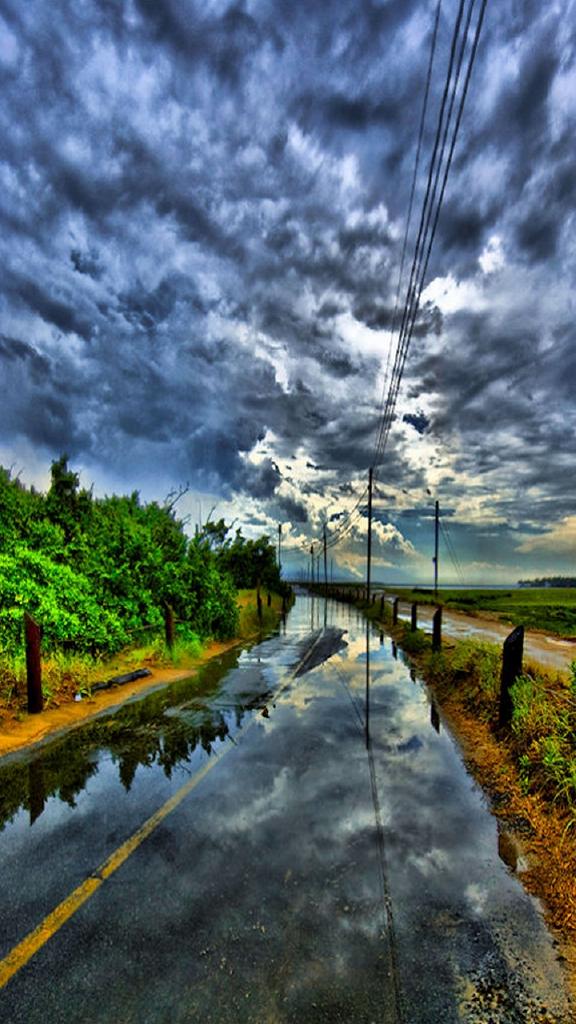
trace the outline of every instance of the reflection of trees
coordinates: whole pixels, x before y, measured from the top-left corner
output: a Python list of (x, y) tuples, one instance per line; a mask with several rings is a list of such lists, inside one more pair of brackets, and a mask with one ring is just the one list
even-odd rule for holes
[[(165, 715), (166, 701), (151, 701), (127, 706), (107, 722), (84, 727), (26, 765), (13, 765), (0, 770), (0, 829), (22, 809), (29, 810), (31, 824), (40, 816), (49, 797), (56, 797), (74, 808), (76, 798), (85, 788), (89, 779), (97, 773), (100, 753), (108, 751), (118, 768), (119, 779), (126, 790), (130, 789), (138, 766), (159, 765), (167, 777), (171, 778), (174, 766), (190, 761), (198, 745), (210, 756), (216, 740), (223, 741), (230, 731), (222, 710), (206, 705), (185, 709), (169, 717)], [(235, 726), (240, 729), (247, 707), (234, 705)], [(261, 707), (262, 697), (250, 703), (249, 708)]]

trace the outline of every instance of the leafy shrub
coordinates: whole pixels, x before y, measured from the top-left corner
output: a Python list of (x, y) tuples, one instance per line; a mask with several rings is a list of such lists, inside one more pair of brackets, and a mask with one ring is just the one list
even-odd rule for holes
[(41, 624), (43, 635), (43, 648), (48, 651), (58, 646), (85, 652), (115, 651), (127, 642), (127, 635), (118, 617), (101, 607), (91, 590), (88, 581), (66, 565), (59, 565), (40, 552), (31, 551), (21, 547), (12, 555), (0, 555), (0, 634), (4, 650), (11, 653), (23, 649), (23, 614), (26, 610)]

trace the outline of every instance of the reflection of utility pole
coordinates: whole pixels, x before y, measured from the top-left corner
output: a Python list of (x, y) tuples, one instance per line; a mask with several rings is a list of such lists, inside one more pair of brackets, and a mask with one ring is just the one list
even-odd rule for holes
[(435, 531), (434, 554), (433, 563), (434, 561), (434, 591), (435, 597), (437, 597), (438, 589), (438, 564), (439, 542), (439, 503), (437, 499), (435, 502)]
[(368, 501), (368, 527), (367, 550), (367, 600), (369, 604), (371, 600), (371, 564), (372, 542), (372, 500), (373, 478), (373, 470), (371, 466), (369, 470)]
[(281, 547), (282, 529), (282, 525), (280, 522), (278, 525), (278, 568), (279, 574), (281, 577)]
[(326, 526), (324, 523), (323, 532), (323, 544), (324, 566), (324, 575), (325, 593), (325, 597), (327, 597), (328, 582), (327, 565), (327, 543), (326, 530)]
[(366, 620), (366, 671), (365, 694), (365, 738), (367, 751), (370, 747), (370, 626), (368, 618)]

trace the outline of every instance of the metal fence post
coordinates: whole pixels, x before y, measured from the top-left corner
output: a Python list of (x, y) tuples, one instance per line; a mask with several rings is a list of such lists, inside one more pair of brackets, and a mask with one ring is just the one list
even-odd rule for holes
[(41, 634), (40, 626), (36, 622), (29, 614), (24, 613), (27, 681), (27, 708), (29, 713), (40, 713), (43, 709), (43, 701), (41, 671), (41, 656), (40, 652)]
[(499, 722), (500, 726), (508, 725), (512, 718), (513, 707), (510, 691), (513, 684), (517, 677), (522, 674), (524, 635), (524, 626), (517, 626), (505, 640), (503, 646), (501, 681), (499, 713)]

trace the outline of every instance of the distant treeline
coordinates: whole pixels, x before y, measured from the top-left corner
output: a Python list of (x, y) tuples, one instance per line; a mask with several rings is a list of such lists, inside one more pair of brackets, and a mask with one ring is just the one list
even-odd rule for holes
[(46, 494), (25, 486), (8, 471), (0, 466), (0, 655), (11, 656), (22, 651), (22, 627), (24, 610), (36, 618), (43, 630), (43, 649), (107, 655), (127, 645), (144, 626), (162, 626), (165, 604), (171, 605), (176, 616), (199, 636), (234, 636), (238, 623), (236, 588), (257, 585), (279, 590), (281, 586), (274, 547), (266, 536), (250, 542), (237, 530), (233, 537), (223, 520), (207, 523), (192, 537), (186, 536), (185, 522), (177, 517), (175, 507), (178, 496), (169, 496), (163, 504), (141, 502), (137, 491), (128, 496), (94, 497), (91, 491), (80, 487), (78, 474), (69, 468), (66, 455), (51, 464), (51, 486)]
[(522, 580), (518, 581), (518, 585), (522, 587), (531, 587), (536, 588), (547, 587), (570, 588), (576, 588), (576, 577), (570, 577), (559, 576), (555, 577), (546, 577), (533, 580)]

